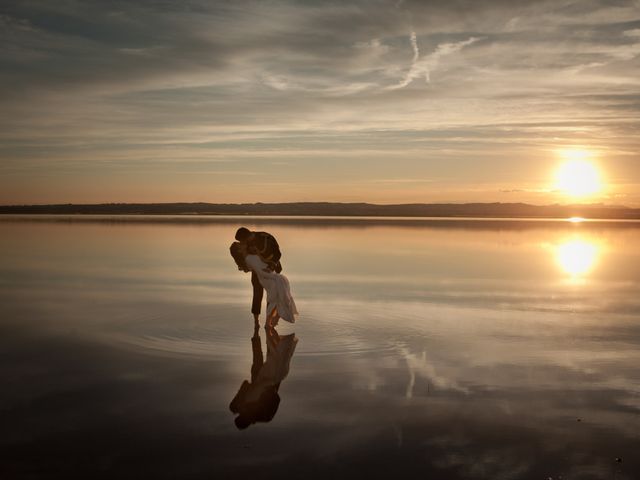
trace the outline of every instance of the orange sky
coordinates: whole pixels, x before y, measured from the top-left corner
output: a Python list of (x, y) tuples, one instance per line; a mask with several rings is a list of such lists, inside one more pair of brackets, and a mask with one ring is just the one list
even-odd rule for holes
[[(311, 5), (304, 2), (208, 2), (194, 9), (181, 2), (154, 5), (133, 1), (115, 7), (99, 2), (19, 2), (5, 8), (1, 18), (6, 35), (0, 78), (0, 204), (205, 201), (216, 202), (359, 201), (386, 203), (494, 201), (537, 203), (600, 202), (640, 206), (640, 96), (640, 6), (635, 2), (477, 2), (355, 2)], [(597, 169), (600, 188), (586, 196), (572, 196), (558, 186), (557, 171), (566, 159), (565, 151), (581, 151)]]

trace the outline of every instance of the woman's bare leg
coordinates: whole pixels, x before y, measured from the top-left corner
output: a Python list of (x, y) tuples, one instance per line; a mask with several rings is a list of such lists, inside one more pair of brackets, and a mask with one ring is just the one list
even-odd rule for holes
[(271, 312), (270, 312), (265, 321), (265, 327), (273, 327), (277, 324), (280, 317), (279, 316), (277, 312), (277, 308), (275, 306)]

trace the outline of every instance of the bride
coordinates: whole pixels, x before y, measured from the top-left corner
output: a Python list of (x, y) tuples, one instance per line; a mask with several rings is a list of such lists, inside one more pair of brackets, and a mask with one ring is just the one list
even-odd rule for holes
[(230, 252), (237, 264), (238, 268), (246, 272), (251, 271), (255, 272), (261, 284), (267, 293), (266, 327), (275, 326), (280, 318), (291, 323), (295, 323), (295, 317), (298, 313), (295, 303), (291, 295), (289, 282), (286, 276), (275, 272), (269, 268), (268, 264), (262, 260), (259, 255), (249, 252), (245, 244), (238, 242), (234, 242), (230, 248)]

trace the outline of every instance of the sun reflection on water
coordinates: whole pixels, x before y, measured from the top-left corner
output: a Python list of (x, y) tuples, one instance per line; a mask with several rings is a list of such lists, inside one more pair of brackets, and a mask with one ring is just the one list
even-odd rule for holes
[(578, 279), (589, 273), (595, 265), (598, 259), (599, 249), (596, 243), (589, 241), (584, 238), (571, 238), (558, 245), (556, 251), (556, 256), (558, 263), (564, 272), (568, 274), (574, 279)]

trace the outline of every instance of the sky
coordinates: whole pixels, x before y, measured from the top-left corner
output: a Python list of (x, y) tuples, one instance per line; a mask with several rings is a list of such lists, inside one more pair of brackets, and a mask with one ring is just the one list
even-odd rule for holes
[[(389, 203), (455, 202), (602, 203), (640, 207), (640, 1), (594, 0), (575, 1), (463, 0), (411, 1), (295, 1), (105, 0), (0, 0), (0, 204), (203, 201), (220, 203), (322, 201)], [(574, 169), (557, 178), (564, 165), (577, 159), (597, 172), (599, 187), (577, 197), (562, 186), (576, 176)]]

